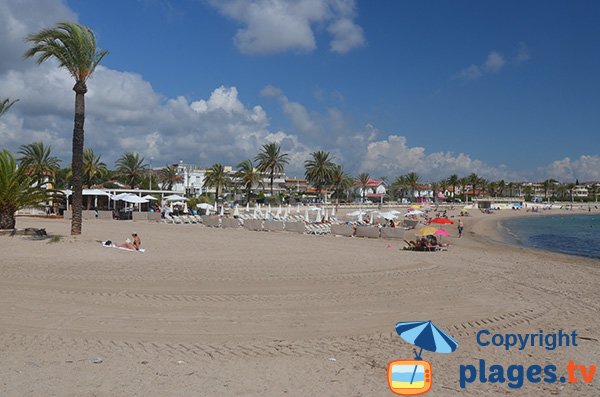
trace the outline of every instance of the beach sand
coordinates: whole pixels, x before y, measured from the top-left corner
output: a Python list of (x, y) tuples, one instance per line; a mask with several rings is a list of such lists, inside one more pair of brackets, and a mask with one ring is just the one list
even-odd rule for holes
[[(212, 229), (196, 225), (172, 225), (125, 221), (86, 221), (83, 236), (71, 238), (67, 221), (19, 217), (17, 227), (43, 227), (52, 235), (65, 236), (58, 242), (38, 241), (25, 237), (0, 237), (0, 396), (392, 396), (386, 385), (386, 364), (393, 359), (412, 359), (412, 347), (396, 335), (394, 327), (398, 321), (432, 320), (460, 343), (454, 354), (422, 353), (433, 367), (433, 387), (428, 396), (476, 395), (600, 396), (600, 378), (591, 384), (525, 383), (521, 389), (510, 389), (507, 384), (473, 383), (461, 390), (458, 381), (460, 364), (477, 365), (480, 358), (491, 364), (557, 364), (559, 377), (570, 359), (585, 365), (600, 363), (599, 261), (532, 250), (501, 243), (497, 220), (517, 215), (513, 210), (490, 215), (476, 214), (465, 219), (464, 238), (445, 238), (451, 248), (446, 252), (401, 252), (403, 244), (395, 241)], [(577, 332), (579, 345), (549, 351), (542, 347), (529, 347), (521, 351), (477, 345), (474, 335), (483, 328), (495, 333), (548, 333), (560, 329)], [(105, 248), (95, 240), (124, 241), (133, 231), (140, 234), (146, 252), (142, 254)], [(446, 229), (456, 236), (455, 224)]]

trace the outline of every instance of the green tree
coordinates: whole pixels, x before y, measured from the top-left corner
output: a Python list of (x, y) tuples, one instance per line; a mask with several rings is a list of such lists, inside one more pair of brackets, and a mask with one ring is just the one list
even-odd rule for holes
[(281, 153), (281, 147), (275, 143), (270, 143), (262, 146), (261, 149), (254, 160), (258, 162), (257, 170), (261, 172), (268, 173), (270, 180), (270, 189), (271, 197), (273, 197), (273, 189), (274, 173), (283, 173), (285, 166), (289, 162), (287, 153)]
[(246, 194), (247, 202), (249, 202), (252, 189), (255, 186), (262, 187), (263, 185), (262, 174), (256, 170), (251, 160), (249, 159), (240, 162), (237, 166), (237, 170), (234, 176), (239, 184), (244, 187)]
[(123, 179), (125, 183), (129, 185), (133, 189), (140, 184), (141, 181), (146, 172), (147, 166), (144, 162), (144, 158), (140, 157), (138, 153), (126, 152), (115, 162), (117, 175)]
[(60, 167), (59, 165), (60, 161), (58, 158), (51, 155), (51, 146), (46, 146), (41, 142), (35, 142), (30, 144), (20, 146), (19, 154), (22, 156), (19, 158), (20, 166), (26, 169), (29, 174), (33, 177), (35, 182), (38, 186), (42, 187), (49, 183), (53, 183), (55, 173)]
[(227, 187), (231, 185), (231, 181), (230, 177), (226, 173), (223, 165), (219, 163), (215, 163), (207, 170), (204, 181), (204, 187), (209, 188), (215, 188), (216, 192), (215, 196), (215, 200), (218, 201), (219, 199), (219, 193), (223, 191)]
[(57, 59), (59, 67), (67, 69), (76, 82), (73, 88), (75, 92), (75, 110), (72, 151), (72, 166), (73, 182), (71, 235), (81, 235), (82, 223), (82, 204), (84, 131), (85, 111), (85, 95), (87, 91), (86, 82), (107, 52), (97, 49), (95, 36), (92, 30), (85, 26), (71, 22), (61, 22), (52, 27), (26, 37), (26, 41), (32, 45), (24, 54), (24, 58), (37, 57), (36, 62), (40, 64), (49, 59)]
[(367, 190), (369, 185), (370, 179), (371, 179), (369, 174), (367, 173), (362, 173), (358, 175), (358, 178), (356, 182), (359, 187), (360, 187), (361, 191), (361, 201), (364, 202), (365, 200)]
[(161, 184), (162, 189), (167, 190), (171, 190), (175, 184), (183, 182), (184, 177), (177, 172), (177, 167), (172, 165), (168, 165), (164, 167), (166, 168), (162, 168), (159, 173), (159, 180)]
[(407, 184), (410, 188), (412, 192), (412, 196), (414, 197), (418, 196), (414, 193), (416, 192), (418, 193), (420, 185), (420, 177), (417, 173), (413, 172), (409, 172), (411, 173), (406, 174), (406, 182)]
[(336, 198), (336, 205), (340, 204), (339, 203), (339, 198), (342, 194), (353, 186), (353, 179), (348, 174), (344, 172), (343, 168), (339, 165), (335, 165), (331, 173), (331, 187), (335, 194)]
[(8, 110), (14, 103), (18, 102), (18, 99), (16, 100), (11, 101), (9, 98), (7, 98), (0, 102), (0, 116), (1, 116), (8, 111)]
[(95, 184), (101, 182), (102, 178), (106, 176), (108, 173), (107, 165), (101, 161), (101, 155), (96, 156), (91, 148), (85, 148), (83, 157), (84, 159), (83, 171), (84, 175), (84, 185), (90, 188)]
[(332, 173), (336, 165), (333, 162), (333, 157), (327, 152), (319, 150), (311, 153), (311, 159), (305, 161), (305, 177), (316, 189), (320, 198), (323, 187), (329, 185), (331, 182)]
[(398, 195), (402, 198), (404, 198), (408, 185), (405, 175), (401, 175), (396, 178), (392, 184), (392, 191), (397, 199)]
[(13, 229), (15, 226), (15, 213), (20, 209), (31, 206), (37, 206), (42, 202), (54, 199), (60, 196), (59, 192), (52, 189), (47, 189), (40, 186), (34, 176), (28, 172), (26, 168), (18, 166), (14, 156), (6, 149), (0, 152), (0, 229)]
[(452, 196), (455, 197), (456, 195), (456, 187), (460, 184), (459, 182), (459, 178), (455, 173), (448, 178), (448, 183), (452, 188)]
[(468, 202), (467, 190), (467, 186), (468, 186), (470, 182), (468, 177), (463, 177), (458, 180), (458, 184), (461, 186), (461, 190), (465, 200), (465, 202)]

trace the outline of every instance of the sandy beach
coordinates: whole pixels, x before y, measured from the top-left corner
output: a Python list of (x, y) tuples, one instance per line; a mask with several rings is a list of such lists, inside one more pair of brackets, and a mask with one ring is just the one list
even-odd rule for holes
[[(17, 227), (43, 227), (52, 235), (65, 236), (57, 242), (20, 237), (0, 237), (0, 353), (0, 396), (392, 396), (385, 381), (388, 361), (412, 357), (412, 347), (396, 335), (394, 327), (398, 321), (432, 320), (459, 341), (459, 349), (450, 355), (426, 353), (422, 357), (432, 363), (434, 381), (430, 396), (474, 395), (600, 396), (600, 383), (525, 383), (521, 389), (511, 389), (507, 385), (473, 382), (462, 390), (458, 382), (460, 364), (477, 364), (479, 359), (504, 365), (556, 364), (561, 375), (569, 359), (585, 365), (598, 364), (600, 354), (600, 323), (598, 293), (600, 261), (510, 246), (501, 242), (497, 220), (517, 215), (538, 216), (507, 210), (492, 215), (476, 214), (465, 219), (464, 238), (450, 237), (448, 252), (401, 252), (402, 243), (395, 241), (212, 229), (197, 225), (172, 225), (125, 221), (87, 221), (81, 237), (71, 238), (67, 221), (19, 217)], [(474, 335), (483, 328), (495, 333), (529, 333), (577, 330), (579, 346), (549, 350), (538, 347), (507, 351), (502, 347), (478, 346)], [(145, 254), (105, 248), (95, 240), (123, 241), (134, 231), (141, 235)], [(455, 225), (448, 228), (455, 237)]]

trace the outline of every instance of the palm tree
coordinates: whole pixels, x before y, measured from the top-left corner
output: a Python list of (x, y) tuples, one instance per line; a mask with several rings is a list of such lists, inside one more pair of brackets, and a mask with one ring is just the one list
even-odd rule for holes
[(404, 198), (406, 189), (407, 189), (408, 185), (405, 175), (401, 175), (396, 178), (396, 179), (392, 184), (392, 191), (395, 193), (400, 192), (401, 199), (402, 198)]
[(138, 185), (145, 174), (147, 165), (144, 162), (144, 157), (140, 158), (139, 153), (126, 152), (115, 162), (117, 174), (133, 189)]
[(36, 184), (41, 187), (53, 181), (55, 172), (60, 168), (60, 159), (51, 155), (51, 147), (43, 145), (43, 142), (35, 142), (30, 144), (20, 146), (19, 154), (21, 155), (19, 161), (21, 167), (25, 168), (30, 175), (32, 175)]
[(27, 36), (26, 41), (33, 45), (24, 54), (25, 59), (37, 56), (36, 62), (40, 64), (49, 59), (55, 58), (59, 62), (59, 67), (67, 69), (76, 82), (73, 88), (75, 92), (75, 110), (72, 152), (72, 164), (73, 182), (71, 235), (81, 234), (82, 220), (83, 153), (84, 141), (85, 103), (84, 97), (87, 91), (86, 81), (93, 73), (96, 67), (108, 51), (97, 50), (95, 36), (92, 30), (85, 26), (71, 22), (60, 22), (53, 27), (42, 30), (37, 33)]
[(101, 161), (101, 157), (99, 154), (97, 157), (91, 148), (85, 148), (83, 156), (84, 162), (83, 167), (84, 181), (84, 185), (90, 188), (96, 183), (103, 177), (108, 174), (108, 170), (106, 164)]
[(237, 166), (238, 169), (234, 175), (235, 179), (246, 189), (247, 202), (251, 201), (250, 200), (250, 196), (253, 186), (263, 187), (262, 174), (256, 170), (251, 160), (247, 159), (239, 163)]
[(331, 173), (331, 185), (332, 189), (335, 193), (336, 197), (336, 206), (339, 205), (339, 198), (343, 191), (350, 189), (353, 185), (353, 180), (348, 174), (344, 172), (343, 168), (339, 165), (334, 165), (333, 169)]
[(281, 153), (281, 147), (275, 143), (270, 143), (262, 146), (260, 151), (257, 155), (254, 160), (258, 162), (257, 168), (259, 172), (268, 172), (270, 179), (270, 189), (271, 197), (273, 197), (273, 182), (275, 173), (283, 173), (285, 165), (289, 162), (287, 153)]
[(330, 157), (330, 153), (320, 150), (311, 153), (311, 159), (305, 161), (305, 178), (316, 188), (318, 196), (321, 196), (323, 187), (331, 183), (331, 179), (332, 173), (336, 165), (332, 161), (334, 157)]
[(207, 171), (204, 181), (204, 187), (209, 188), (215, 188), (216, 190), (215, 201), (218, 201), (219, 197), (219, 192), (227, 187), (231, 185), (231, 181), (225, 170), (223, 164), (217, 163), (211, 166)]
[(356, 182), (359, 187), (360, 187), (361, 191), (361, 199), (363, 203), (365, 200), (366, 192), (369, 185), (369, 183), (371, 179), (369, 174), (367, 173), (362, 173), (358, 175), (358, 178)]
[(472, 187), (472, 196), (474, 199), (476, 192), (476, 188), (478, 185), (479, 180), (479, 176), (475, 173), (471, 173), (467, 178), (469, 182), (469, 183)]
[(455, 197), (456, 193), (456, 186), (459, 185), (459, 179), (457, 175), (455, 173), (448, 178), (448, 183), (452, 188), (452, 196)]
[(160, 170), (159, 174), (159, 178), (161, 185), (162, 189), (167, 190), (171, 190), (175, 184), (183, 182), (184, 178), (183, 176), (179, 174), (176, 167), (172, 165), (167, 165), (166, 167)]
[(413, 197), (416, 197), (415, 192), (418, 192), (419, 188), (420, 178), (420, 176), (414, 172), (409, 172), (411, 173), (406, 174), (406, 181), (412, 192)]
[(467, 177), (463, 177), (458, 180), (458, 183), (461, 187), (462, 193), (464, 196), (465, 202), (468, 202), (467, 189), (468, 184), (469, 186), (469, 180)]
[(547, 199), (548, 197), (548, 192), (552, 189), (553, 191), (555, 186), (557, 182), (557, 181), (553, 179), (548, 179), (543, 182), (544, 195), (544, 199)]
[(8, 111), (8, 110), (14, 103), (18, 102), (18, 98), (17, 100), (10, 101), (10, 100), (11, 99), (7, 98), (0, 102), (0, 116), (1, 116)]
[(15, 214), (19, 209), (30, 206), (37, 206), (42, 202), (54, 199), (58, 197), (60, 193), (52, 189), (47, 189), (42, 187), (38, 184), (35, 176), (27, 171), (25, 167), (19, 167), (13, 155), (8, 150), (4, 149), (0, 154), (0, 229), (13, 229), (15, 226)]

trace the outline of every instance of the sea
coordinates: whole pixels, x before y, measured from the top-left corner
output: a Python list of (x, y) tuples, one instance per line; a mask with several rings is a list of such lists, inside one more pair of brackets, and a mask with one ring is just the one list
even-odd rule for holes
[(502, 223), (507, 239), (511, 242), (526, 246), (545, 250), (586, 257), (600, 259), (600, 214), (589, 214), (587, 215), (558, 215), (509, 219)]

